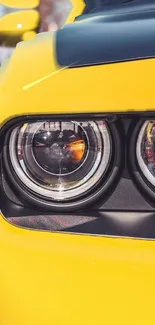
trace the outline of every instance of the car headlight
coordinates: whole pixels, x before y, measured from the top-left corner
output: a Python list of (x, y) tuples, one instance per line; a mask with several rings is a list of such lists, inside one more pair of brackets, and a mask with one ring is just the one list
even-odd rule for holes
[(4, 168), (11, 183), (17, 191), (21, 199), (38, 207), (48, 209), (62, 209), (64, 210), (82, 208), (87, 205), (93, 203), (99, 196), (109, 192), (109, 183), (117, 172), (113, 170), (115, 159), (115, 148), (112, 134), (106, 121), (56, 121), (52, 120), (41, 120), (29, 123), (24, 122), (10, 130), (6, 146), (4, 146), (3, 155)]
[(147, 120), (149, 121), (145, 121), (141, 127), (138, 137), (136, 151), (138, 163), (141, 171), (149, 183), (155, 187), (155, 120)]

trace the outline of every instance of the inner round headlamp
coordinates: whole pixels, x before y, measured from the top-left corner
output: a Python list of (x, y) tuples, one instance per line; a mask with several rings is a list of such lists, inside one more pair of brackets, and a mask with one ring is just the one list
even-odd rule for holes
[(20, 180), (27, 189), (35, 194), (53, 201), (67, 201), (87, 194), (100, 180), (104, 175), (110, 162), (111, 152), (111, 141), (109, 132), (105, 123), (101, 121), (95, 122), (94, 121), (78, 122), (74, 121), (66, 122), (42, 121), (44, 122), (28, 123), (14, 129), (11, 134), (9, 142), (9, 155), (14, 171)]
[(144, 122), (139, 133), (137, 142), (137, 146), (136, 150), (138, 163), (141, 171), (142, 173), (151, 184), (155, 187), (155, 120), (149, 120), (145, 122)]
[(106, 171), (110, 160), (111, 152), (111, 144), (110, 135), (105, 122), (77, 122), (73, 121), (67, 122), (61, 122), (47, 121), (27, 124), (15, 128), (11, 134), (9, 144), (9, 153), (11, 162), (14, 170), (22, 183), (31, 191), (43, 197), (56, 201), (70, 200), (78, 196), (84, 195), (97, 184)]

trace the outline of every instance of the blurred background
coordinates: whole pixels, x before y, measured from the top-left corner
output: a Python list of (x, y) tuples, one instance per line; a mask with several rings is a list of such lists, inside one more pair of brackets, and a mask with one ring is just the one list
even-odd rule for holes
[(30, 40), (34, 38), (37, 33), (51, 31), (55, 31), (63, 26), (72, 8), (70, 0), (4, 0), (0, 2), (0, 66), (4, 59), (9, 57), (14, 49), (17, 43), (23, 40)]
[(134, 3), (135, 5), (140, 3), (140, 4), (148, 2), (154, 2), (155, 0), (0, 0), (0, 66), (4, 59), (10, 56), (16, 45), (16, 44), (22, 40), (30, 40), (34, 38), (36, 34), (49, 31), (54, 31), (63, 27), (67, 20), (67, 18), (73, 16), (73, 21), (76, 16), (83, 14), (88, 14), (94, 11), (107, 8), (111, 6), (118, 6), (122, 4), (127, 6)]

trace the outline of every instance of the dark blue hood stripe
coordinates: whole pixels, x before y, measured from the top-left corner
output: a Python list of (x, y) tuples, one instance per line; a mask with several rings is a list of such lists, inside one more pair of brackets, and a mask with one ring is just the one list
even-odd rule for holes
[(104, 16), (104, 13), (101, 15), (83, 20), (79, 23), (75, 23), (68, 25), (63, 29), (58, 31), (56, 35), (56, 50), (58, 63), (62, 66), (70, 66), (75, 67), (80, 66), (112, 63), (155, 57), (155, 6), (151, 11), (127, 13), (121, 15), (112, 13)]

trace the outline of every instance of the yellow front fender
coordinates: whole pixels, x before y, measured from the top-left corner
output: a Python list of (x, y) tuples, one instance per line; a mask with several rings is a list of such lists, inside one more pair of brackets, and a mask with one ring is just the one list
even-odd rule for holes
[[(0, 307), (0, 325), (132, 325), (155, 325), (154, 301), (155, 281), (155, 241), (140, 240), (124, 238), (108, 238), (100, 236), (89, 236), (54, 233), (43, 231), (27, 230), (11, 225), (0, 213)], [(155, 59), (142, 60), (122, 63), (72, 68), (59, 66), (57, 61), (56, 42), (56, 33), (45, 33), (37, 36), (33, 41), (23, 42), (18, 45), (11, 58), (4, 63), (0, 70), (0, 126), (15, 116), (44, 113), (42, 114), (118, 112), (155, 110), (155, 103), (154, 87), (155, 81)], [(14, 211), (10, 211), (11, 216)]]
[(91, 236), (60, 234), (22, 229), (12, 226), (0, 216), (0, 259), (1, 263), (0, 274), (0, 304), (1, 308), (0, 317), (0, 325), (63, 325), (95, 325), (125, 325), (155, 325), (154, 301), (155, 279), (155, 242), (142, 240), (107, 238)]

